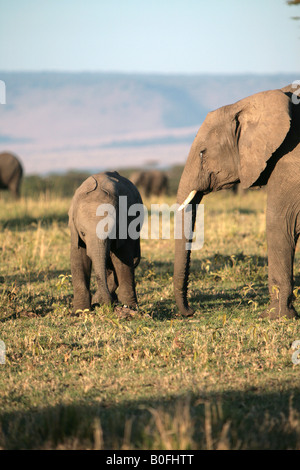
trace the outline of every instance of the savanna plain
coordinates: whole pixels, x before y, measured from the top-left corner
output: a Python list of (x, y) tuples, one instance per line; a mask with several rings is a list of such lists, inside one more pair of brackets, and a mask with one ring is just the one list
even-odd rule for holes
[[(212, 194), (203, 199), (205, 219), (204, 247), (192, 252), (189, 291), (190, 304), (197, 312), (189, 319), (180, 316), (175, 306), (172, 283), (173, 279), (174, 241), (171, 223), (171, 239), (142, 239), (142, 259), (136, 273), (139, 309), (136, 313), (124, 308), (98, 307), (93, 312), (83, 311), (72, 312), (72, 288), (69, 257), (70, 241), (67, 215), (71, 198), (59, 197), (49, 193), (34, 197), (23, 197), (17, 203), (4, 195), (0, 207), (0, 339), (5, 345), (5, 362), (0, 365), (0, 449), (163, 449), (167, 450), (228, 449), (300, 449), (300, 364), (292, 360), (292, 343), (300, 338), (300, 320), (271, 320), (258, 318), (268, 302), (265, 220), (266, 192), (258, 190), (237, 197), (228, 191)], [(295, 307), (300, 312), (300, 293), (299, 256), (297, 252), (295, 264)], [(148, 208), (154, 203), (175, 203), (175, 196), (143, 201)]]

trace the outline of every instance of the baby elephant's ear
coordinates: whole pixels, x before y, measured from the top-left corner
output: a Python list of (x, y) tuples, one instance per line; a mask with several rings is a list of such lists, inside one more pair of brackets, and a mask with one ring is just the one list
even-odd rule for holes
[(72, 246), (79, 248), (80, 247), (85, 247), (84, 243), (81, 239), (79, 235), (75, 226), (74, 215), (74, 199), (72, 202), (68, 213), (69, 219), (68, 225), (70, 229), (71, 235), (71, 242)]
[(237, 103), (240, 107), (236, 115), (237, 127), (236, 126), (239, 156), (239, 175), (242, 188), (247, 188), (255, 183), (266, 166), (273, 153), (278, 149), (284, 140), (290, 128), (291, 114), (291, 108), (290, 99), (280, 90), (273, 90), (256, 94)]
[(86, 193), (87, 194), (97, 189), (98, 185), (98, 183), (95, 177), (93, 176), (91, 176), (85, 181), (84, 190)]
[(85, 195), (88, 194), (93, 191), (98, 187), (98, 183), (95, 177), (94, 176), (90, 176), (79, 186), (75, 192), (74, 196), (75, 206), (76, 204), (78, 199), (79, 199)]

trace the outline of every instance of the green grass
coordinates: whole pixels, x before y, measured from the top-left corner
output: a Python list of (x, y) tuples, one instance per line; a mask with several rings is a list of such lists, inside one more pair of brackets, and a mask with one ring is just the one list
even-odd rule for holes
[[(0, 449), (11, 449), (300, 449), (300, 366), (292, 362), (292, 343), (300, 338), (300, 323), (294, 320), (261, 320), (258, 315), (266, 306), (268, 299), (265, 224), (265, 208), (266, 196), (263, 191), (254, 191), (239, 199), (224, 191), (205, 198), (205, 241), (203, 249), (192, 253), (189, 299), (197, 314), (190, 319), (183, 319), (175, 308), (172, 286), (174, 251), (174, 240), (142, 240), (142, 261), (136, 272), (139, 310), (135, 315), (107, 307), (72, 315), (72, 285), (70, 279), (68, 213), (70, 199), (57, 199), (49, 195), (35, 199), (23, 199), (17, 203), (7, 200), (0, 207), (0, 339), (6, 344), (6, 362), (0, 366)], [(297, 254), (295, 266), (296, 286), (299, 286), (299, 258)], [(295, 305), (300, 312), (300, 302), (297, 296)], [(175, 201), (169, 197), (170, 206)]]

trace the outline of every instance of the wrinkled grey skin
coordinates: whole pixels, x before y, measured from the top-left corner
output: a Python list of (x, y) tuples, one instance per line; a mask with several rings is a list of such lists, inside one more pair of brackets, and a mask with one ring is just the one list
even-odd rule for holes
[(16, 156), (8, 152), (0, 153), (0, 189), (10, 190), (15, 198), (20, 198), (20, 188), (23, 174), (23, 170), (22, 166), (20, 162)]
[(147, 197), (154, 195), (158, 196), (166, 194), (168, 190), (168, 176), (164, 172), (157, 170), (146, 170), (144, 171), (139, 171), (135, 172), (131, 175), (130, 179), (140, 190), (143, 194)]
[[(136, 187), (127, 179), (121, 176), (116, 172), (106, 172), (93, 175), (85, 180), (75, 193), (69, 211), (69, 224), (71, 235), (71, 271), (74, 294), (73, 301), (73, 311), (80, 309), (90, 309), (97, 304), (111, 304), (117, 300), (121, 303), (133, 308), (137, 306), (137, 299), (135, 285), (135, 275), (134, 271), (140, 261), (140, 239), (120, 239), (117, 225), (117, 239), (101, 239), (97, 236), (96, 229), (97, 225), (102, 218), (96, 215), (97, 208), (101, 204), (112, 204), (116, 210), (117, 222), (119, 218), (119, 196), (127, 196), (128, 207), (137, 203), (142, 204), (142, 199)], [(92, 299), (90, 291), (91, 268), (94, 270), (97, 282), (97, 290)], [(135, 218), (128, 218), (128, 224)]]
[[(269, 292), (271, 303), (262, 316), (273, 318), (285, 316), (293, 319), (297, 314), (292, 304), (293, 296), (293, 266), (296, 243), (300, 232), (300, 143), (300, 104), (295, 104), (295, 88), (291, 84), (281, 90), (272, 90), (256, 94), (231, 105), (223, 107), (208, 114), (193, 143), (178, 187), (177, 202), (181, 205), (193, 189), (197, 191), (191, 202), (195, 211), (195, 204), (199, 203), (205, 194), (230, 187), (240, 181), (242, 189), (266, 185), (267, 197), (267, 233)], [(177, 306), (183, 315), (188, 316), (195, 312), (188, 305), (187, 295), (190, 257), (190, 252), (185, 249), (186, 238), (175, 242), (174, 289)], [(180, 211), (177, 217), (182, 217), (184, 211)], [(205, 223), (209, 223), (208, 216)]]

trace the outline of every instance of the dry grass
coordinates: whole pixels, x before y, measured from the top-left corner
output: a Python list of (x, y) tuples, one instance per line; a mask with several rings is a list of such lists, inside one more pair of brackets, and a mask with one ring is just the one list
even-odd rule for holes
[[(265, 192), (250, 192), (241, 199), (232, 197), (229, 193), (211, 195), (205, 199), (205, 243), (203, 249), (192, 254), (190, 300), (197, 313), (191, 320), (180, 318), (174, 304), (172, 285), (174, 250), (174, 240), (142, 240), (143, 258), (137, 272), (137, 289), (140, 306), (137, 315), (122, 315), (110, 308), (99, 308), (93, 313), (81, 312), (71, 316), (72, 290), (69, 261), (69, 234), (67, 223), (68, 199), (42, 198), (38, 200), (24, 199), (19, 203), (8, 202), (0, 207), (0, 249), (2, 257), (0, 276), (0, 338), (6, 344), (6, 363), (0, 366), (0, 447), (4, 449), (248, 449), (300, 449), (300, 421), (299, 366), (292, 363), (292, 342), (300, 338), (299, 322), (286, 320), (274, 321), (260, 320), (258, 314), (265, 308), (268, 297), (265, 228)], [(299, 287), (299, 260), (297, 256), (295, 268), (296, 283)], [(295, 306), (300, 308), (298, 297)]]

